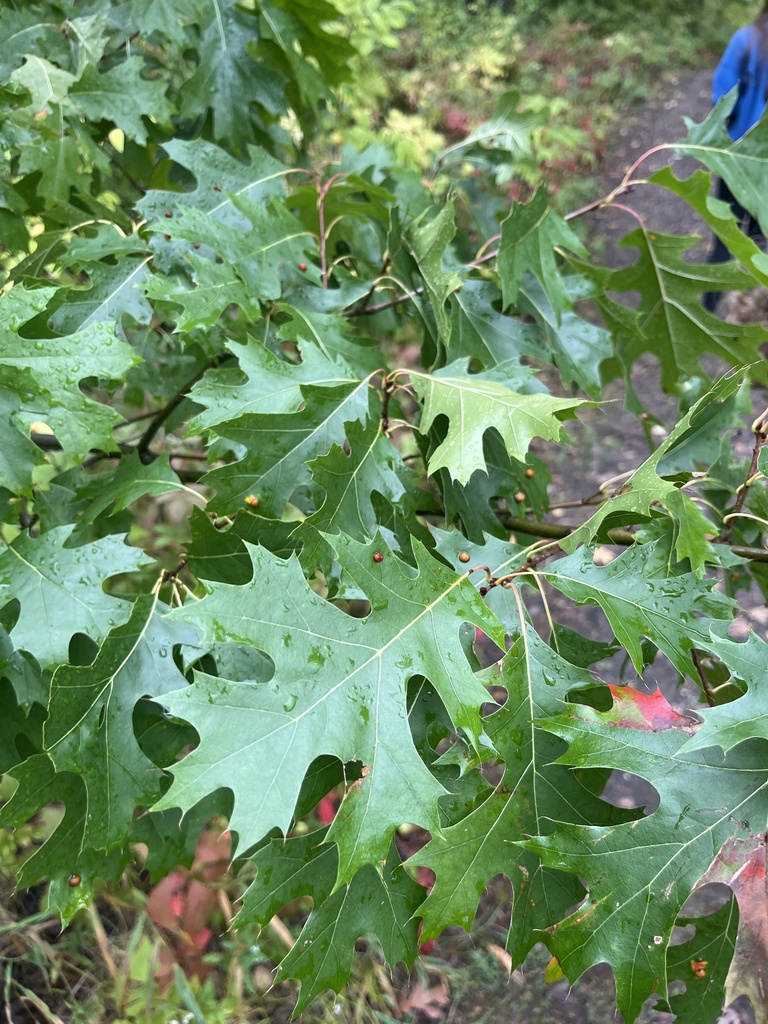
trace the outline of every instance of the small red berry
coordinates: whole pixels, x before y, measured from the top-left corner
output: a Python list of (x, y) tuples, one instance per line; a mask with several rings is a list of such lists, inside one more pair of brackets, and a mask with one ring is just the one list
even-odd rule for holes
[(381, 563), (383, 561), (384, 557), (382, 553), (380, 552), (375, 552), (373, 556), (373, 560), (377, 563)]
[(307, 263), (305, 262), (300, 262), (298, 265), (298, 269), (303, 272), (307, 270)]
[(68, 881), (68, 885), (73, 888), (79, 886), (81, 882), (81, 876), (74, 873), (69, 876)]

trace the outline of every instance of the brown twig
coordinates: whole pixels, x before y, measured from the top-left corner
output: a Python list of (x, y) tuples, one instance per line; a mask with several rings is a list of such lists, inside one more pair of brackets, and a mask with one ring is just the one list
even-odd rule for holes
[(724, 518), (724, 525), (717, 539), (717, 543), (727, 543), (732, 531), (735, 520), (741, 512), (747, 499), (750, 487), (760, 476), (757, 467), (760, 452), (768, 437), (768, 408), (757, 417), (752, 426), (752, 430), (755, 436), (755, 442), (749, 467), (745, 481), (738, 487), (735, 504), (731, 510)]
[(324, 183), (318, 182), (318, 195), (317, 204), (318, 216), (319, 248), (321, 264), (321, 279), (323, 288), (327, 290), (329, 281), (329, 274), (327, 262), (327, 243), (331, 228), (326, 232), (325, 221), (325, 200), (332, 186), (337, 180), (346, 177), (346, 172), (340, 172), (333, 175)]
[(156, 455), (150, 451), (149, 446), (160, 429), (172, 413), (186, 398), (189, 390), (209, 370), (235, 357), (233, 353), (223, 353), (211, 360), (183, 384), (167, 404), (156, 413), (136, 446), (142, 464), (148, 464), (154, 461)]
[(695, 648), (691, 648), (691, 657), (699, 678), (700, 682), (710, 708), (716, 705), (716, 700), (711, 686), (704, 672), (699, 652)]
[(594, 201), (564, 215), (564, 220), (569, 221), (584, 215), (584, 214), (598, 210), (614, 204), (614, 200), (618, 197), (632, 192), (635, 186), (627, 182), (622, 184), (611, 192), (597, 200)]

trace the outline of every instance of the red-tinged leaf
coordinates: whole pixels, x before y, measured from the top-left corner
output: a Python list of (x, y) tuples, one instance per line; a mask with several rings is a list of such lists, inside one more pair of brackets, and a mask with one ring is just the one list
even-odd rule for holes
[(700, 883), (717, 882), (726, 884), (734, 891), (738, 902), (740, 919), (734, 955), (726, 982), (726, 1003), (741, 995), (747, 995), (753, 1006), (757, 1024), (764, 1024), (768, 1017), (768, 890), (766, 886), (766, 835), (760, 834), (746, 838), (733, 838), (727, 841), (714, 859)]
[(724, 756), (718, 748), (681, 753), (688, 737), (672, 718), (667, 727), (655, 730), (637, 709), (627, 725), (615, 722), (615, 707), (605, 714), (585, 706), (572, 706), (565, 714), (538, 722), (539, 726), (564, 738), (570, 747), (558, 761), (579, 768), (611, 768), (644, 777), (659, 792), (659, 808), (637, 821), (606, 827), (560, 823), (552, 834), (518, 844), (536, 853), (546, 866), (578, 875), (588, 887), (589, 895), (574, 913), (547, 929), (546, 942), (572, 983), (591, 965), (608, 962), (616, 975), (618, 1007), (626, 1021), (634, 1021), (651, 993), (667, 1000), (667, 952), (675, 922), (685, 902), (712, 862), (712, 853), (730, 842), (750, 836), (768, 817), (768, 778), (764, 750), (761, 757), (753, 745), (740, 744)]
[(602, 716), (604, 724), (656, 732), (668, 729), (676, 729), (690, 733), (694, 728), (692, 720), (674, 710), (660, 690), (647, 694), (633, 688), (609, 684), (614, 703), (612, 709)]

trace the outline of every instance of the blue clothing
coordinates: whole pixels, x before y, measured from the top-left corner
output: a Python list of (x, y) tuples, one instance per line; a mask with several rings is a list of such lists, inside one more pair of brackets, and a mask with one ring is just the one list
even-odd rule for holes
[(731, 138), (738, 139), (748, 131), (760, 118), (765, 108), (768, 95), (768, 59), (761, 58), (759, 33), (753, 24), (738, 30), (732, 37), (714, 74), (713, 83), (713, 104), (717, 102), (735, 87), (739, 85), (739, 97), (727, 128)]

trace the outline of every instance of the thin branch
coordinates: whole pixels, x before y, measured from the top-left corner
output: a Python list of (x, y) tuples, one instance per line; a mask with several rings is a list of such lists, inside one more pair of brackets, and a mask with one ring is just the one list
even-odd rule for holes
[(407, 294), (396, 295), (393, 299), (371, 306), (370, 305), (364, 308), (357, 307), (344, 315), (349, 318), (372, 315), (399, 305), (411, 299), (415, 296), (423, 294), (424, 288), (420, 287)]
[(699, 652), (693, 647), (690, 653), (705, 695), (710, 708), (716, 705), (716, 700), (711, 685), (704, 672)]
[(604, 208), (613, 204), (615, 199), (621, 196), (632, 192), (634, 188), (634, 184), (627, 181), (622, 183), (620, 186), (601, 198), (583, 206), (574, 211), (564, 215), (564, 220), (568, 221), (573, 220), (587, 213)]
[[(561, 524), (538, 522), (533, 520), (509, 516), (503, 513), (497, 513), (504, 527), (512, 532), (523, 533), (548, 539), (563, 539), (581, 527), (577, 524)], [(768, 549), (741, 545), (728, 545), (733, 554), (746, 560), (764, 563), (768, 563)], [(627, 546), (636, 542), (637, 536), (629, 530), (622, 528), (615, 528), (608, 531), (610, 543), (623, 546)]]
[(757, 469), (759, 454), (768, 437), (768, 408), (756, 418), (752, 426), (752, 430), (755, 436), (755, 442), (750, 463), (745, 482), (738, 488), (735, 504), (723, 521), (725, 525), (717, 539), (718, 543), (727, 543), (729, 539), (736, 519), (741, 512), (747, 499), (750, 487), (761, 475)]
[(233, 353), (223, 353), (197, 371), (191, 378), (186, 381), (167, 404), (156, 413), (136, 446), (142, 464), (150, 464), (157, 457), (149, 449), (150, 444), (162, 426), (179, 405), (187, 398), (187, 391), (210, 369), (217, 366), (235, 357)]

